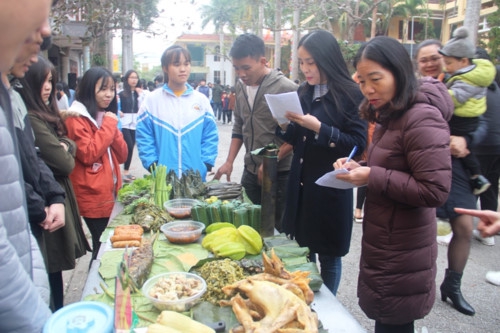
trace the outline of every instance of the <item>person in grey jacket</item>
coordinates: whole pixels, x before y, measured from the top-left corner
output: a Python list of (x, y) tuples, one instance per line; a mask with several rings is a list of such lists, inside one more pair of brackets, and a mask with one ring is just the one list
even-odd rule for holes
[[(26, 213), (26, 204), (19, 164), (19, 158), (15, 149), (16, 143), (8, 93), (4, 86), (0, 83), (0, 156), (3, 171), (0, 180), (0, 192), (8, 194), (0, 202), (0, 300), (0, 332), (40, 332), (45, 322), (51, 313), (46, 301), (48, 301), (48, 282), (44, 264), (37, 243), (31, 234)], [(42, 297), (40, 290), (45, 294), (45, 302)], [(7, 122), (6, 116), (11, 121)]]
[[(37, 288), (37, 283), (44, 283), (37, 276), (44, 277), (35, 273), (35, 268), (43, 267), (43, 261), (33, 262), (34, 258), (40, 258), (40, 253), (35, 242), (31, 238), (27, 215), (26, 201), (23, 187), (12, 112), (8, 92), (0, 82), (0, 159), (2, 163), (2, 172), (0, 176), (0, 192), (5, 194), (0, 202), (0, 332), (10, 333), (41, 332), (44, 325), (51, 313), (49, 308), (42, 298)], [(47, 0), (33, 1), (29, 0), (6, 1), (0, 4), (0, 31), (10, 31), (0, 36), (0, 72), (8, 71), (23, 44), (27, 42), (34, 42), (41, 46), (42, 38), (50, 36), (50, 27), (48, 21), (48, 15), (53, 1)], [(45, 288), (48, 289), (48, 283), (45, 275)]]
[(243, 144), (246, 150), (244, 160), (245, 168), (242, 176), (241, 183), (251, 201), (255, 204), (261, 204), (261, 186), (258, 174), (262, 172), (262, 156), (251, 155), (251, 151), (273, 143), (279, 147), (278, 160), (278, 171), (275, 225), (276, 229), (281, 232), (281, 219), (285, 204), (287, 181), (292, 159), (291, 152), (293, 147), (275, 135), (275, 122), (263, 94), (276, 94), (296, 91), (298, 87), (295, 83), (287, 78), (279, 71), (267, 67), (267, 61), (265, 57), (265, 48), (263, 40), (256, 35), (245, 33), (236, 39), (230, 51), (234, 67), (239, 79), (235, 86), (236, 98), (234, 113), (234, 122), (229, 153), (225, 163), (218, 169), (214, 178), (219, 179), (225, 174), (229, 182), (234, 161)]

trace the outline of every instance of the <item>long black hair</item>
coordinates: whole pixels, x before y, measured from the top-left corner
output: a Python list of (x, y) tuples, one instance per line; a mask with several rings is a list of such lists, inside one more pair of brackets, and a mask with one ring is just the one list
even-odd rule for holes
[(123, 95), (127, 97), (132, 95), (133, 93), (132, 89), (128, 82), (129, 77), (133, 74), (135, 73), (137, 75), (138, 79), (137, 86), (139, 86), (139, 76), (137, 72), (135, 70), (131, 69), (126, 72), (122, 79), (123, 85)]
[[(361, 95), (358, 85), (352, 79), (348, 71), (347, 66), (341, 52), (340, 47), (335, 37), (329, 32), (325, 30), (315, 30), (302, 37), (298, 44), (298, 48), (303, 47), (312, 57), (320, 73), (322, 79), (326, 79), (328, 88), (328, 92), (333, 99), (336, 106), (337, 111), (343, 113), (346, 98), (353, 104), (357, 105)], [(330, 117), (333, 117), (330, 110), (325, 110)], [(306, 81), (305, 85), (309, 85)]]
[(379, 36), (374, 38), (362, 45), (355, 57), (354, 64), (355, 68), (363, 60), (369, 60), (375, 62), (385, 69), (391, 72), (394, 77), (396, 90), (394, 98), (390, 101), (388, 105), (383, 107), (383, 113), (373, 109), (365, 98), (360, 108), (362, 117), (371, 122), (376, 121), (383, 123), (389, 119), (398, 118), (411, 107), (416, 97), (418, 90), (418, 82), (413, 70), (412, 61), (406, 49), (395, 39), (385, 36)]
[[(22, 87), (16, 87), (24, 102), (28, 111), (29, 112), (34, 114), (46, 121), (53, 127), (59, 137), (65, 136), (67, 134), (67, 130), (65, 124), (60, 115), (57, 103), (56, 92), (57, 76), (56, 71), (51, 62), (39, 55), (37, 62), (31, 65), (28, 71), (23, 78), (19, 79)], [(42, 88), (46, 79), (50, 73), (52, 76), (52, 88), (49, 99), (47, 104), (43, 101), (41, 96)]]
[[(110, 81), (114, 88), (116, 84), (113, 74), (108, 70), (102, 67), (92, 67), (84, 73), (80, 83), (78, 85), (78, 90), (76, 94), (76, 100), (84, 105), (91, 116), (96, 119), (98, 108), (95, 94), (96, 86), (99, 80), (102, 79), (99, 89), (103, 89)], [(105, 111), (110, 111), (116, 114), (117, 112), (117, 103), (116, 90), (115, 95), (111, 102)]]

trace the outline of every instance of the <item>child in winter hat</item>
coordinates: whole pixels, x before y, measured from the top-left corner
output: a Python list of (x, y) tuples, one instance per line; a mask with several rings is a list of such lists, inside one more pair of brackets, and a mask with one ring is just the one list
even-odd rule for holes
[[(444, 57), (445, 71), (449, 74), (445, 81), (446, 85), (455, 105), (454, 113), (449, 123), (451, 135), (464, 137), (469, 147), (474, 133), (479, 124), (479, 116), (483, 114), (486, 110), (486, 94), (487, 88), (492, 82), (495, 76), (496, 71), (494, 65), (489, 61), (482, 59), (474, 59), (476, 49), (472, 42), (468, 37), (470, 32), (464, 27), (460, 27), (454, 31), (453, 36), (439, 51)], [(487, 190), (490, 185), (489, 181), (482, 175), (479, 162), (474, 154), (470, 154), (461, 159), (464, 167), (470, 174), (470, 181), (473, 193), (477, 195)]]
[(446, 57), (465, 58), (470, 59), (474, 58), (476, 49), (471, 40), (468, 38), (469, 34), (468, 29), (464, 27), (460, 27), (455, 30), (453, 34), (453, 38), (449, 40), (438, 52)]

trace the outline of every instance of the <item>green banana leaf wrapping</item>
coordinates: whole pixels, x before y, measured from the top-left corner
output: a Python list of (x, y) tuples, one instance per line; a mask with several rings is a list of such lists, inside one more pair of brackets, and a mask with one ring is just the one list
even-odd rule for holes
[(249, 225), (248, 220), (248, 216), (247, 209), (245, 208), (239, 208), (234, 210), (233, 211), (233, 224), (237, 227), (241, 226), (242, 225)]
[(290, 266), (285, 264), (285, 267), (288, 271), (293, 272), (298, 270), (303, 271), (309, 271), (310, 273), (309, 278), (311, 278), (311, 281), (309, 283), (310, 288), (314, 291), (318, 291), (321, 287), (323, 283), (320, 273), (316, 264), (316, 263), (312, 262), (309, 262), (305, 263), (292, 265)]
[(223, 222), (228, 222), (233, 223), (233, 216), (232, 211), (234, 208), (234, 204), (230, 203), (226, 203), (221, 205), (222, 221)]
[(166, 211), (152, 203), (148, 204), (142, 204), (137, 206), (134, 214), (132, 218), (132, 222), (139, 225), (143, 227), (144, 231), (150, 231), (157, 232), (163, 224), (174, 220)]
[(266, 237), (263, 239), (266, 250), (270, 250), (271, 248), (280, 246), (284, 245), (289, 246), (294, 246), (299, 247), (299, 245), (295, 240), (291, 240), (283, 233), (281, 233), (281, 234), (269, 237)]
[(261, 233), (261, 205), (251, 205), (250, 210), (249, 208), (250, 216), (249, 220), (250, 222), (250, 226), (254, 228), (257, 232)]

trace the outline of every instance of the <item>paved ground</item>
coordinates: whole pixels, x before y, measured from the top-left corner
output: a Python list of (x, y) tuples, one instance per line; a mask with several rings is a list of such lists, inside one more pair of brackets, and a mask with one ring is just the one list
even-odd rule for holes
[[(488, 270), (500, 270), (500, 237), (496, 236), (497, 245), (492, 247), (483, 245), (473, 239), (469, 260), (464, 274), (462, 290), (466, 298), (476, 310), (476, 315), (472, 317), (461, 314), (452, 308), (450, 304), (441, 301), (439, 291), (432, 312), (425, 318), (416, 322), (417, 332), (440, 333), (500, 333), (500, 288), (485, 282), (484, 277)], [(355, 223), (354, 227), (350, 253), (343, 260), (343, 275), (337, 297), (340, 301), (368, 332), (373, 332), (373, 321), (369, 320), (360, 309), (357, 303), (356, 289), (362, 230), (361, 224)], [(65, 289), (65, 305), (79, 301), (86, 279), (89, 265), (90, 255), (86, 255), (80, 259), (75, 270), (64, 272)], [(216, 164), (216, 169), (222, 164), (227, 156), (230, 142), (231, 125), (219, 125), (220, 134), (219, 155)], [(438, 289), (444, 275), (444, 271), (447, 266), (447, 247), (439, 245), (438, 266), (438, 275), (436, 281)], [(241, 151), (235, 162), (232, 181), (240, 181), (243, 166)], [(130, 172), (139, 177), (145, 173), (135, 153)]]

